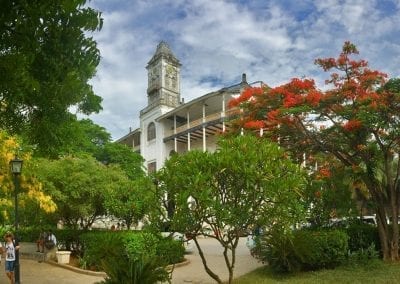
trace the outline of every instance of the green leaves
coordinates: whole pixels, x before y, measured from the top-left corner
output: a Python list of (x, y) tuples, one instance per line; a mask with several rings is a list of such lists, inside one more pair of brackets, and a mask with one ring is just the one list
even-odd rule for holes
[[(301, 206), (297, 206), (305, 184), (303, 175), (298, 167), (285, 158), (278, 146), (261, 139), (251, 136), (240, 136), (218, 140), (218, 150), (214, 153), (192, 151), (180, 156), (176, 155), (166, 162), (165, 167), (158, 173), (158, 178), (162, 185), (160, 189), (176, 201), (176, 209), (172, 221), (174, 228), (179, 231), (186, 232), (201, 231), (204, 224), (217, 225), (221, 231), (237, 231), (250, 227), (259, 221), (289, 219), (295, 224), (295, 216), (301, 217)], [(188, 209), (188, 197), (195, 199), (195, 210)], [(284, 210), (288, 207), (294, 210)]]
[(88, 82), (95, 74), (96, 68), (100, 60), (100, 55), (95, 41), (86, 33), (101, 29), (102, 21), (100, 12), (85, 6), (86, 1), (30, 1), (22, 0), (18, 1), (2, 0), (1, 4), (2, 10), (0, 14), (0, 73), (5, 75), (0, 77), (0, 96), (1, 100), (0, 119), (0, 127), (8, 130), (14, 134), (24, 133), (31, 144), (35, 144), (42, 155), (55, 157), (58, 150), (68, 143), (68, 138), (75, 132), (67, 125), (77, 118), (70, 113), (70, 108), (75, 107), (84, 114), (101, 111), (101, 98), (95, 95)]

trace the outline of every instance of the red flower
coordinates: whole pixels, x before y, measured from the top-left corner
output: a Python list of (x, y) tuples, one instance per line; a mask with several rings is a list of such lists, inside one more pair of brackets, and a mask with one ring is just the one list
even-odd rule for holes
[(263, 128), (265, 127), (265, 123), (264, 122), (259, 120), (254, 120), (256, 121), (249, 121), (244, 124), (244, 128), (257, 129)]
[(321, 93), (315, 90), (310, 90), (306, 98), (306, 101), (313, 106), (317, 106), (318, 105), (320, 101), (322, 96)]
[(354, 131), (360, 128), (362, 125), (361, 121), (360, 121), (356, 119), (352, 120), (350, 120), (346, 122), (343, 126), (343, 128), (347, 131)]
[(269, 111), (267, 114), (267, 119), (270, 121), (276, 121), (278, 118), (279, 114), (279, 110), (271, 110), (273, 111)]
[(258, 96), (263, 94), (264, 93), (264, 89), (260, 87), (251, 87), (244, 89), (239, 97), (230, 101), (229, 100), (228, 107), (231, 108), (239, 105), (240, 103), (249, 101), (249, 100), (255, 96)]

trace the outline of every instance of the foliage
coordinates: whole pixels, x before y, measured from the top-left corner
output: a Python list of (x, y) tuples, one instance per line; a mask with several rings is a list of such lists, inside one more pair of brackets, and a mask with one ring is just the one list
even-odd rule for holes
[(102, 24), (101, 13), (87, 6), (87, 0), (67, 1), (54, 1), (2, 0), (0, 15), (0, 87), (0, 127), (9, 131), (13, 134), (20, 133), (25, 135), (31, 145), (37, 145), (37, 151), (44, 155), (57, 156), (58, 150), (73, 142), (75, 136), (74, 127), (70, 126), (76, 119), (76, 115), (71, 113), (71, 108), (86, 115), (101, 110), (101, 98), (95, 95), (88, 81), (94, 76), (100, 60), (100, 55), (94, 40), (90, 35), (94, 31), (101, 29)]
[(111, 135), (107, 132), (105, 128), (98, 125), (94, 123), (89, 119), (82, 119), (71, 122), (71, 126), (74, 130), (74, 141), (68, 145), (64, 148), (60, 149), (60, 155), (75, 155), (78, 153), (84, 153), (89, 154), (96, 157), (101, 150), (104, 146), (106, 144), (111, 142)]
[(301, 268), (301, 261), (295, 252), (293, 236), (290, 232), (283, 232), (279, 230), (272, 230), (269, 234), (262, 236), (257, 237), (255, 242), (256, 246), (252, 250), (252, 254), (266, 263), (270, 266), (273, 271), (278, 272), (289, 272), (299, 271)]
[(125, 221), (125, 222), (129, 230), (132, 224), (136, 224), (145, 217), (146, 213), (150, 211), (149, 207), (151, 206), (151, 191), (149, 190), (153, 185), (152, 181), (147, 177), (142, 177), (135, 180), (129, 180), (127, 179), (120, 183), (119, 183), (118, 187), (111, 190), (106, 193), (106, 197), (104, 203), (108, 213)]
[[(166, 208), (160, 209), (155, 215), (151, 222), (170, 221), (171, 230), (180, 232), (191, 236), (201, 252), (196, 236), (205, 235), (217, 239), (223, 248), (223, 255), (232, 281), (235, 251), (242, 232), (250, 229), (257, 224), (268, 226), (274, 223), (278, 223), (284, 227), (288, 227), (302, 219), (304, 206), (301, 201), (304, 187), (304, 177), (300, 169), (289, 160), (287, 156), (276, 145), (253, 136), (237, 136), (219, 140), (218, 149), (215, 153), (191, 151), (182, 155), (174, 155), (166, 162), (164, 167), (157, 175), (158, 185), (156, 189), (160, 201), (154, 203), (166, 204), (172, 200), (175, 205), (174, 215), (169, 221)], [(208, 268), (205, 258), (200, 253), (207, 272), (215, 281), (220, 282), (219, 277)], [(160, 220), (160, 213), (164, 215), (164, 219)]]
[(111, 135), (107, 132), (105, 128), (94, 123), (89, 119), (81, 119), (70, 124), (74, 129), (75, 136), (72, 144), (60, 150), (60, 154), (69, 155), (77, 155), (77, 153), (84, 153), (89, 154), (94, 157), (100, 162), (107, 165), (114, 164), (118, 164), (130, 179), (133, 180), (144, 177), (145, 173), (143, 166), (144, 161), (140, 154), (132, 151), (128, 146), (118, 143), (111, 142)]
[(101, 147), (95, 156), (98, 160), (106, 164), (118, 164), (121, 168), (131, 180), (139, 179), (145, 176), (145, 173), (143, 165), (144, 160), (141, 155), (137, 153), (132, 151), (132, 149), (125, 145), (117, 143), (105, 143), (103, 147)]
[(88, 227), (96, 220), (96, 218), (105, 214), (104, 200), (108, 191), (116, 190), (126, 182), (127, 178), (119, 168), (115, 166), (108, 167), (100, 163), (90, 156), (75, 157), (67, 156), (56, 160), (50, 161), (46, 159), (38, 159), (35, 171), (39, 179), (43, 182), (45, 192), (52, 196), (58, 207), (56, 214), (57, 220), (61, 220), (68, 226), (78, 228), (81, 222), (83, 226)]
[[(27, 207), (31, 204), (35, 204), (40, 212), (53, 212), (56, 210), (56, 206), (51, 197), (43, 191), (42, 185), (33, 174), (32, 169), (32, 164), (31, 153), (27, 151), (21, 151), (19, 147), (23, 146), (16, 136), (11, 136), (4, 131), (0, 129), (0, 212), (0, 222), (4, 224), (13, 220), (14, 212), (14, 195), (15, 193), (14, 182), (18, 182), (20, 190), (19, 195), (19, 204), (21, 209)], [(22, 172), (16, 181), (14, 180), (9, 168), (10, 168), (9, 162), (17, 156), (23, 160), (23, 167)]]
[(109, 277), (103, 283), (157, 283), (157, 281), (169, 281), (169, 275), (165, 268), (166, 260), (161, 256), (157, 256), (159, 252), (157, 250), (160, 241), (160, 237), (144, 232), (129, 232), (131, 231), (122, 232), (108, 231), (100, 234), (89, 232), (81, 237), (85, 247), (85, 252), (83, 258), (85, 263), (89, 266), (95, 265), (100, 269), (106, 272)]
[[(340, 165), (336, 165), (331, 161), (319, 161), (323, 158), (319, 157), (319, 159), (314, 158), (315, 163), (322, 165), (320, 171), (312, 172), (308, 175), (308, 180), (306, 193), (306, 201), (309, 206), (308, 210), (309, 214), (308, 218), (310, 223), (315, 226), (323, 226), (328, 224), (332, 218), (353, 216), (357, 216), (359, 211), (357, 209), (357, 201), (364, 202), (360, 208), (366, 208), (368, 204), (366, 199), (362, 199), (356, 194), (358, 189), (353, 184), (353, 180), (350, 172), (344, 167)], [(326, 176), (328, 172), (330, 174)]]
[(333, 268), (343, 263), (346, 259), (348, 251), (348, 237), (345, 232), (338, 230), (328, 230), (320, 229), (318, 230), (302, 230), (291, 232), (285, 232), (279, 231), (260, 237), (260, 241), (258, 242), (254, 251), (257, 257), (269, 264), (274, 271), (279, 272), (293, 272), (301, 270), (312, 270), (326, 268)]
[(371, 263), (379, 258), (379, 254), (375, 247), (376, 246), (372, 243), (369, 247), (365, 248), (361, 248), (358, 250), (353, 252), (349, 252), (348, 261), (348, 265), (351, 266), (367, 265), (367, 264)]
[(368, 249), (371, 245), (379, 251), (381, 247), (379, 239), (379, 236), (377, 227), (367, 224), (362, 224), (353, 222), (345, 229), (347, 234), (349, 237), (349, 252), (355, 252)]
[(113, 256), (102, 260), (102, 265), (104, 270), (107, 274), (107, 278), (99, 283), (110, 284), (128, 283), (137, 284), (154, 284), (167, 281), (170, 283), (170, 278), (168, 272), (164, 268), (160, 267), (155, 258), (144, 257), (140, 259), (135, 260), (122, 256), (111, 255)]
[(172, 239), (174, 238), (168, 237), (166, 237), (159, 240), (156, 251), (158, 256), (166, 261), (167, 264), (175, 264), (183, 261), (184, 259), (185, 248), (181, 241), (177, 240)]
[(80, 241), (84, 249), (83, 254), (81, 255), (87, 265), (93, 267), (101, 268), (101, 264), (100, 260), (105, 257), (104, 248), (110, 246), (109, 241), (118, 242), (120, 246), (122, 246), (131, 259), (136, 261), (148, 257), (157, 259), (159, 266), (164, 266), (179, 262), (183, 259), (184, 249), (181, 242), (170, 238), (164, 238), (157, 234), (154, 234), (142, 231), (87, 231), (80, 234)]
[(346, 233), (340, 230), (301, 230), (294, 233), (294, 248), (296, 254), (301, 261), (302, 269), (305, 270), (311, 270), (325, 268), (333, 268), (343, 263), (346, 259), (348, 251), (348, 237)]
[[(337, 58), (318, 59), (314, 62), (325, 71), (331, 71), (330, 78), (325, 82), (330, 86), (322, 90), (317, 88), (313, 79), (307, 78), (294, 78), (290, 82), (274, 88), (250, 88), (244, 91), (240, 97), (230, 102), (231, 107), (241, 106), (245, 114), (235, 122), (237, 131), (244, 127), (252, 131), (255, 126), (264, 128), (264, 136), (279, 142), (280, 146), (291, 152), (300, 161), (303, 155), (310, 157), (316, 154), (324, 154), (329, 161), (336, 160), (335, 164), (340, 164), (352, 172), (353, 179), (365, 189), (370, 197), (377, 216), (384, 259), (399, 260), (399, 236), (398, 215), (400, 198), (398, 198), (397, 186), (400, 176), (398, 172), (400, 162), (397, 154), (400, 150), (398, 140), (400, 132), (399, 116), (400, 110), (400, 78), (387, 81), (384, 73), (368, 68), (368, 62), (356, 58), (358, 51), (355, 45), (345, 41), (342, 51)], [(395, 219), (390, 225), (386, 222), (388, 215)], [(319, 164), (316, 171), (323, 170)]]

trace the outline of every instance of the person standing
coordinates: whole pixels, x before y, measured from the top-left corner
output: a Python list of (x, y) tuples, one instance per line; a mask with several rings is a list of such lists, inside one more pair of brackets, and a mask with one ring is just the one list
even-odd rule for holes
[(46, 242), (45, 244), (47, 249), (49, 249), (49, 250), (55, 247), (57, 247), (57, 240), (53, 232), (51, 231), (53, 230), (49, 230), (47, 236)]
[(14, 274), (15, 266), (16, 254), (16, 250), (19, 250), (20, 246), (15, 244), (14, 240), (14, 236), (9, 232), (8, 231), (5, 235), (5, 245), (3, 249), (5, 253), (5, 271), (7, 276), (10, 280), (10, 284), (14, 284), (15, 278), (14, 280), (15, 275)]
[(36, 243), (37, 247), (37, 252), (39, 252), (43, 253), (44, 251), (44, 244), (47, 236), (46, 232), (42, 229), (39, 235), (39, 237)]

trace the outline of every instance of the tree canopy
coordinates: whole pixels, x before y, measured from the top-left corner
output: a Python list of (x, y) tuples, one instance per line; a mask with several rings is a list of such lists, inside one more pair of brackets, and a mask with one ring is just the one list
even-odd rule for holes
[(277, 225), (287, 229), (291, 226), (302, 220), (304, 209), (303, 203), (305, 179), (300, 168), (291, 162), (282, 150), (276, 145), (265, 140), (252, 136), (239, 136), (222, 139), (218, 143), (218, 150), (214, 153), (195, 151), (191, 151), (181, 155), (175, 154), (166, 162), (164, 167), (157, 173), (157, 189), (160, 205), (173, 201), (175, 207), (174, 214), (168, 219), (166, 208), (157, 212), (154, 220), (160, 219), (160, 212), (164, 214), (164, 221), (169, 221), (171, 229), (188, 235), (194, 239), (207, 272), (215, 281), (221, 283), (220, 278), (208, 267), (197, 238), (200, 235), (216, 238), (223, 247), (223, 253), (229, 274), (231, 283), (235, 261), (235, 252), (240, 237), (244, 231), (250, 230), (259, 225), (264, 225), (270, 228)]
[(87, 114), (101, 110), (101, 98), (94, 94), (91, 86), (88, 82), (95, 74), (100, 58), (100, 54), (95, 42), (90, 33), (101, 29), (102, 25), (101, 13), (87, 6), (86, 0), (71, 1), (49, 0), (41, 1), (15, 0), (1, 0), (0, 23), (0, 77), (0, 127), (7, 130), (13, 134), (24, 134), (30, 143), (37, 146), (37, 152), (52, 156), (58, 155), (56, 149), (73, 140), (74, 132), (69, 124), (77, 118), (70, 111), (72, 107), (77, 111)]
[[(281, 146), (297, 155), (299, 161), (305, 152), (307, 158), (317, 153), (329, 155), (351, 170), (354, 180), (365, 186), (371, 196), (377, 217), (384, 259), (399, 260), (398, 247), (399, 232), (398, 227), (400, 166), (398, 157), (400, 152), (399, 142), (400, 132), (400, 104), (399, 79), (386, 80), (387, 75), (379, 71), (369, 69), (367, 61), (357, 58), (358, 51), (355, 45), (345, 41), (342, 51), (337, 58), (328, 58), (318, 59), (314, 62), (325, 71), (331, 71), (330, 78), (326, 80), (327, 88), (323, 90), (317, 88), (313, 79), (307, 78), (294, 78), (289, 82), (278, 87), (250, 88), (244, 91), (240, 97), (230, 102), (231, 107), (240, 106), (244, 111), (244, 116), (236, 122), (236, 129), (262, 129), (265, 136), (278, 142)], [(387, 216), (393, 216), (393, 222), (388, 225)], [(325, 167), (323, 170), (328, 172), (335, 169)]]

